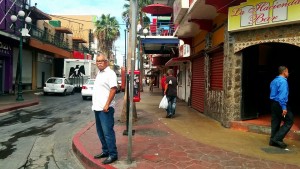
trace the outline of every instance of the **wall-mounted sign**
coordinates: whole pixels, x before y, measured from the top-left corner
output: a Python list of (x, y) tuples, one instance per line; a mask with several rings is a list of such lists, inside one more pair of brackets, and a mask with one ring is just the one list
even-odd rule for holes
[(184, 44), (183, 47), (183, 57), (189, 57), (190, 55), (190, 45), (188, 44)]
[(180, 45), (179, 48), (179, 57), (183, 57), (183, 45)]
[(286, 24), (290, 24), (300, 22), (300, 0), (248, 0), (246, 3), (242, 3), (238, 6), (230, 7), (228, 15), (228, 31), (238, 31), (245, 30), (254, 29), (262, 27), (268, 27)]
[(45, 55), (47, 54), (38, 53), (37, 61), (40, 62), (42, 62), (52, 64), (53, 62), (53, 56)]
[(190, 45), (186, 44), (184, 44), (180, 46), (179, 49), (179, 57), (189, 57), (190, 55)]
[(189, 0), (175, 0), (175, 2), (173, 4), (173, 14), (174, 22), (175, 24), (179, 24), (180, 23), (182, 19), (185, 15), (189, 8)]
[(0, 55), (3, 56), (12, 56), (12, 47), (8, 44), (0, 41)]

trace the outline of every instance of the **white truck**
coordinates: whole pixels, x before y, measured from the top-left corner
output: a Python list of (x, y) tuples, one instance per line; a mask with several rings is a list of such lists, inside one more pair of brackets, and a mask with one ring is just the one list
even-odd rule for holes
[(92, 79), (96, 78), (96, 77), (98, 70), (95, 60), (79, 59), (64, 59), (64, 77), (69, 79), (71, 83), (75, 86), (76, 91), (80, 91), (82, 86), (86, 81), (88, 79)]

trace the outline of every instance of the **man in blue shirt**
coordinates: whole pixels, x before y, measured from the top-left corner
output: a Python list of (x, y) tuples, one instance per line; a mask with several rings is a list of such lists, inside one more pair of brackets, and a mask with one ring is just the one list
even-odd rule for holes
[[(278, 69), (279, 75), (271, 82), (270, 87), (271, 110), (272, 115), (271, 124), (271, 135), (269, 145), (279, 147), (284, 149), (288, 146), (283, 142), (283, 140), (286, 135), (290, 130), (294, 122), (293, 121), (293, 115), (289, 108), (287, 104), (288, 102), (289, 89), (287, 79), (289, 75), (288, 68), (284, 66), (280, 66)], [(280, 125), (281, 125), (281, 121), (285, 122), (284, 123), (281, 127)]]

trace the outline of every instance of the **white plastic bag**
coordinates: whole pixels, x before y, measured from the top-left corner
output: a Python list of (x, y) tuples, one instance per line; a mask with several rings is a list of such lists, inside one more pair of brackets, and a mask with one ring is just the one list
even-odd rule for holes
[(168, 100), (166, 96), (165, 94), (161, 101), (159, 105), (159, 108), (166, 109), (167, 109), (168, 105)]

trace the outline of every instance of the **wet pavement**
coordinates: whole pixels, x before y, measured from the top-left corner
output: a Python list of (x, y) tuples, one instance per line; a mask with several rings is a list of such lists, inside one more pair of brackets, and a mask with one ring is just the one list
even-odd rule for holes
[(41, 94), (40, 92), (42, 91), (25, 91), (27, 92), (23, 92), (22, 95), (24, 100), (22, 101), (16, 101), (17, 95), (11, 94), (0, 95), (0, 116), (2, 112), (3, 113), (21, 108), (27, 107), (40, 104), (39, 103), (39, 97), (37, 97)]
[(157, 108), (161, 98), (159, 89), (155, 89), (156, 92), (150, 93), (146, 91), (142, 93), (142, 98), (141, 102), (136, 104), (137, 107), (138, 119), (133, 126), (135, 133), (132, 139), (132, 156), (128, 158), (128, 137), (123, 135), (124, 130), (126, 130), (126, 124), (119, 121), (123, 104), (121, 100), (116, 107), (115, 121), (116, 121), (115, 127), (118, 151), (119, 153), (119, 160), (110, 165), (103, 165), (99, 159), (93, 159), (93, 156), (101, 152), (101, 145), (97, 136), (94, 122), (89, 123), (76, 134), (73, 139), (73, 149), (78, 158), (86, 168), (107, 168), (130, 169), (186, 169), (219, 168), (271, 168), (275, 169), (280, 168), (300, 168), (299, 141), (291, 140), (284, 140), (288, 145), (288, 151), (274, 147), (268, 146), (268, 136), (260, 134), (237, 131), (222, 127), (219, 123), (188, 107), (185, 102), (178, 101), (177, 105), (175, 118), (169, 119), (165, 118), (166, 115), (164, 110)]
[(79, 169), (83, 167), (73, 153), (72, 148), (71, 141), (76, 132), (93, 119), (93, 115), (91, 112), (91, 100), (83, 101), (80, 94), (64, 96), (54, 95), (44, 96), (37, 92), (31, 92), (24, 94), (25, 102), (33, 102), (37, 101), (37, 104), (32, 106), (27, 105), (21, 108), (18, 106), (23, 104), (23, 102), (16, 102), (14, 96), (1, 96), (0, 100), (1, 106), (10, 107), (10, 111), (6, 112), (0, 113), (0, 136), (0, 169), (6, 169), (29, 168), (51, 168), (55, 169), (64, 168), (64, 169), (73, 168)]

